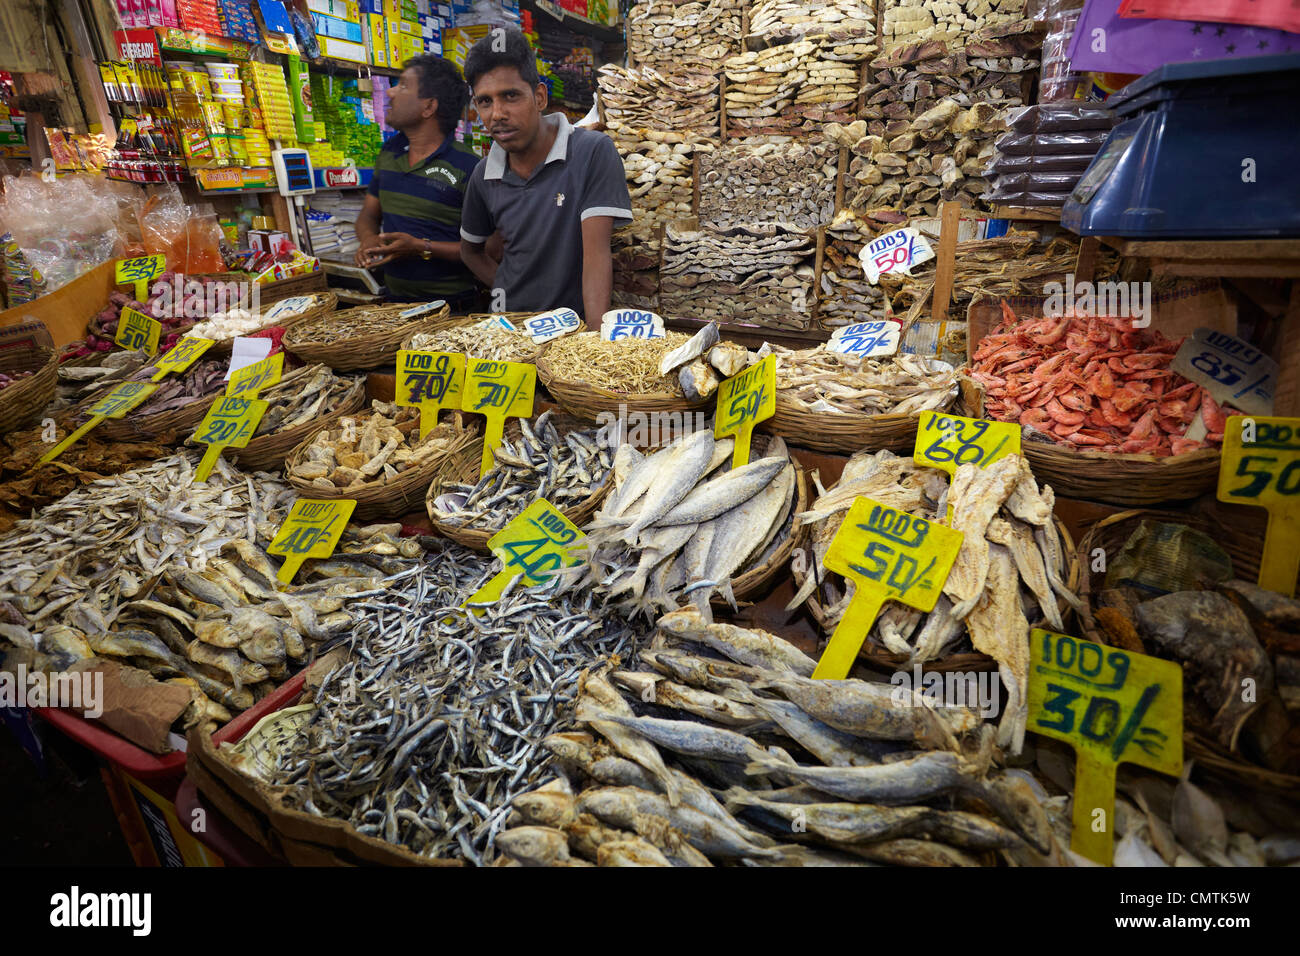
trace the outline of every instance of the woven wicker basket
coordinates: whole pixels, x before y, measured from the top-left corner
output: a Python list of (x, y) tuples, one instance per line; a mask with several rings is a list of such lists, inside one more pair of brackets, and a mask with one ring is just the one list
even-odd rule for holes
[[(809, 504), (809, 490), (807, 477), (798, 459), (791, 455), (791, 462), (795, 468), (795, 501), (783, 531), (785, 535), (784, 543), (762, 564), (748, 569), (731, 581), (733, 594), (739, 600), (749, 600), (766, 594), (778, 574), (788, 563), (795, 549), (801, 545), (807, 533), (803, 526), (795, 526), (795, 516), (807, 509)], [(757, 460), (767, 448), (766, 436), (754, 436), (751, 447), (751, 461)], [(713, 595), (710, 603), (719, 607), (727, 607), (726, 601), (717, 595)]]
[(544, 354), (537, 359), (538, 377), (556, 401), (566, 412), (587, 422), (597, 422), (601, 413), (619, 414), (621, 410), (643, 413), (686, 412), (706, 409), (713, 404), (713, 397), (697, 402), (692, 402), (683, 396), (666, 393), (621, 393), (584, 381), (565, 381), (557, 377)]
[[(439, 332), (464, 326), (477, 324), (482, 318), (475, 316), (451, 316), (439, 325), (435, 332)], [(548, 347), (549, 343), (536, 344), (527, 339), (534, 346), (525, 357), (515, 358), (509, 360), (528, 364), (535, 364), (537, 359)], [(429, 330), (422, 329), (405, 336), (400, 345), (400, 350), (412, 349), (415, 336), (419, 334), (428, 334)], [(466, 353), (468, 357), (476, 357), (470, 353)]]
[[(500, 529), (465, 528), (449, 524), (435, 517), (433, 503), (447, 484), (473, 483), (478, 480), (484, 440), (479, 436), (467, 450), (467, 454), (452, 468), (445, 468), (429, 485), (426, 495), (426, 510), (435, 529), (441, 535), (479, 552), (489, 552), (488, 542)], [(594, 514), (612, 487), (612, 468), (604, 483), (594, 492), (575, 506), (560, 510), (562, 514), (579, 528)], [(588, 429), (588, 424), (575, 418), (561, 415), (551, 419), (560, 435)], [(510, 419), (507, 423), (505, 437), (513, 442), (519, 439), (521, 431), (518, 419)]]
[(58, 355), (54, 349), (39, 344), (26, 348), (13, 348), (0, 352), (0, 370), (7, 374), (30, 371), (34, 373), (0, 390), (0, 433), (7, 433), (37, 418), (54, 397), (57, 385)]
[[(384, 518), (398, 518), (422, 508), (429, 483), (449, 468), (456, 468), (471, 457), (477, 462), (481, 453), (481, 441), (476, 441), (478, 428), (458, 414), (448, 421), (456, 433), (443, 450), (432, 454), (417, 466), (398, 473), (396, 478), (387, 482), (377, 481), (335, 492), (320, 489), (309, 480), (292, 476), (292, 469), (304, 461), (308, 449), (317, 433), (299, 443), (285, 460), (285, 473), (290, 484), (306, 496), (328, 500), (337, 499), (351, 499), (357, 502), (353, 517), (358, 520), (369, 521)], [(372, 412), (362, 411), (357, 417), (359, 427)], [(409, 424), (418, 429), (418, 417)]]
[(300, 313), (277, 317), (258, 326), (228, 338), (216, 340), (205, 354), (207, 356), (230, 356), (235, 338), (254, 334), (272, 328), (279, 327), (287, 330), (294, 326), (320, 317), (336, 310), (338, 301), (338, 294), (332, 292), (310, 293), (318, 302)]
[[(417, 303), (378, 307), (361, 307), (340, 311), (305, 322), (296, 323), (283, 338), (283, 346), (308, 362), (325, 364), (339, 371), (350, 371), (368, 369), (394, 361), (402, 342), (416, 333), (434, 331), (445, 326), (451, 313), (447, 306), (398, 325), (398, 313), (421, 304)], [(313, 340), (312, 336), (326, 323), (349, 321), (354, 318), (367, 318), (381, 326), (376, 332), (328, 342)]]
[(537, 315), (543, 314), (542, 312), (516, 311), (517, 312), (475, 313), (468, 314), (468, 321), (473, 322), (477, 322), (498, 317), (503, 317), (513, 324), (519, 324)]
[[(147, 413), (148, 401), (138, 408), (119, 419), (107, 419), (95, 430), (98, 437), (113, 441), (157, 440), (164, 443), (176, 440), (183, 441), (203, 419), (215, 398), (222, 394), (222, 388), (197, 398), (181, 407), (158, 413)], [(98, 391), (82, 403), (81, 410), (87, 409), (107, 391), (121, 383), (117, 382)]]
[(288, 454), (299, 444), (308, 440), (320, 430), (331, 425), (338, 418), (355, 412), (364, 407), (366, 400), (365, 378), (358, 378), (332, 409), (296, 426), (253, 438), (245, 448), (231, 448), (228, 455), (246, 471), (280, 471)]

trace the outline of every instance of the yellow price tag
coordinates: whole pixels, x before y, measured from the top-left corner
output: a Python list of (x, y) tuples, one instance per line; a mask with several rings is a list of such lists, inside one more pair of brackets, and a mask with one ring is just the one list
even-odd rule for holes
[(486, 473), (493, 465), (495, 448), (502, 442), (506, 417), (532, 417), (536, 382), (536, 368), (533, 364), (495, 361), (471, 358), (467, 362), (461, 405), (463, 411), (482, 414), (487, 418), (480, 475)]
[(764, 359), (721, 383), (718, 390), (715, 421), (715, 438), (736, 435), (732, 467), (739, 467), (749, 463), (751, 439), (754, 425), (773, 416), (775, 409), (775, 356), (769, 355)]
[(232, 373), (227, 385), (226, 396), (255, 397), (261, 390), (279, 382), (282, 374), (285, 353), (280, 352), (242, 368)]
[(424, 438), (436, 425), (439, 412), (445, 408), (460, 408), (467, 357), (459, 353), (407, 350), (400, 350), (397, 357), (395, 399), (399, 406), (420, 408), (420, 439)]
[(148, 297), (148, 282), (166, 270), (166, 255), (157, 254), (148, 256), (118, 260), (115, 269), (115, 283), (120, 284), (133, 283), (136, 299), (144, 303)]
[(1183, 713), (1182, 670), (1178, 664), (1036, 628), (1031, 632), (1027, 730), (1070, 744), (1077, 752), (1071, 849), (1097, 863), (1108, 866), (1112, 863), (1115, 777), (1117, 765), (1123, 761), (1175, 776), (1183, 771)]
[(928, 410), (920, 413), (913, 458), (916, 464), (941, 469), (952, 475), (960, 465), (971, 464), (984, 468), (998, 459), (1021, 452), (1020, 427), (1016, 424), (981, 420)]
[(309, 558), (327, 558), (333, 553), (358, 502), (351, 499), (326, 500), (316, 499), (298, 499), (284, 521), (268, 549), (268, 553), (285, 558), (277, 577), (281, 583), (288, 585), (303, 562)]
[(52, 460), (107, 418), (120, 419), (128, 412), (140, 405), (159, 387), (155, 384), (144, 382), (129, 382), (120, 384), (98, 401), (88, 410), (89, 420), (70, 434), (60, 443), (40, 459), (39, 463), (45, 463)]
[(831, 543), (823, 563), (825, 567), (855, 582), (855, 594), (812, 675), (817, 679), (847, 679), (859, 651), (884, 603), (892, 599), (927, 613), (932, 610), (959, 551), (964, 535), (960, 532), (885, 505), (865, 497), (857, 497)]
[(570, 553), (584, 545), (586, 536), (553, 505), (544, 499), (538, 499), (488, 541), (490, 549), (504, 563), (504, 568), (468, 599), (467, 603), (484, 603), (497, 600), (504, 589), (515, 576), (522, 573), (524, 587), (542, 584), (561, 568), (578, 564), (580, 559)]
[(126, 308), (122, 310), (114, 340), (121, 347), (132, 350), (142, 349), (151, 356), (157, 353), (162, 327), (160, 322), (133, 308)]
[(252, 438), (269, 404), (266, 400), (251, 398), (220, 396), (214, 402), (193, 435), (192, 440), (209, 445), (195, 473), (194, 481), (205, 483), (224, 447), (245, 447)]
[(1233, 416), (1226, 418), (1217, 495), (1220, 501), (1266, 508), (1269, 515), (1258, 580), (1260, 586), (1290, 597), (1294, 596), (1297, 573), (1300, 569), (1300, 459), (1300, 417)]
[(214, 340), (196, 337), (185, 337), (177, 341), (174, 347), (162, 356), (155, 364), (156, 371), (151, 381), (158, 382), (169, 374), (186, 370), (214, 344)]

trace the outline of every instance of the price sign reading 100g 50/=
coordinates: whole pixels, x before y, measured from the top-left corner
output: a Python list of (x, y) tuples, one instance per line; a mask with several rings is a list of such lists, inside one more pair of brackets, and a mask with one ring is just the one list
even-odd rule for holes
[(1233, 415), (1227, 418), (1224, 433), (1217, 496), (1220, 501), (1262, 507), (1268, 511), (1269, 516), (1258, 580), (1260, 586), (1289, 597), (1294, 595), (1297, 575), (1300, 570), (1300, 417), (1249, 417)]
[(735, 435), (735, 445), (732, 468), (741, 467), (749, 462), (752, 433), (757, 424), (771, 417), (775, 412), (775, 355), (768, 355), (764, 359), (722, 382), (718, 390), (715, 420), (715, 438)]

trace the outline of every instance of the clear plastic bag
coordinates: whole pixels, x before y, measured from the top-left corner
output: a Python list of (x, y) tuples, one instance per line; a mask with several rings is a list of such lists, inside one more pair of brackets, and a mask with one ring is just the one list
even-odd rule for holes
[(1116, 123), (1113, 112), (1103, 108), (1081, 104), (1040, 104), (1028, 107), (1018, 112), (1009, 122), (1009, 129), (1022, 133), (1065, 133), (1101, 129), (1109, 130)]
[(1110, 135), (1108, 128), (1078, 132), (1064, 133), (1030, 134), (1011, 131), (1000, 137), (994, 144), (999, 152), (1006, 155), (1076, 155), (1088, 153), (1096, 154)]
[(12, 244), (31, 269), (42, 294), (53, 291), (101, 264), (122, 255), (125, 246), (117, 224), (118, 212), (116, 199), (96, 176), (69, 176), (50, 183), (34, 176), (7, 177), (0, 203), (0, 231), (10, 232)]
[(1088, 154), (1036, 155), (998, 155), (986, 170), (986, 174), (1008, 174), (1034, 172), (1052, 172), (1061, 173), (1072, 172), (1079, 176), (1083, 174), (1095, 158), (1095, 153)]
[(214, 209), (208, 205), (191, 209), (182, 199), (178, 189), (165, 189), (152, 194), (142, 208), (139, 218), (140, 230), (146, 254), (164, 254), (169, 271), (195, 275), (225, 272), (225, 262), (220, 250), (222, 234)]

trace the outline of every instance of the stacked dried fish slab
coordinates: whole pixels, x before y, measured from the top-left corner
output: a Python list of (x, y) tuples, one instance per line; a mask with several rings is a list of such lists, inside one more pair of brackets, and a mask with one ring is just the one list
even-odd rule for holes
[(725, 92), (728, 137), (763, 135), (820, 136), (822, 124), (832, 122), (848, 122), (853, 119), (859, 90), (859, 67), (857, 63), (836, 58), (833, 47), (830, 55), (824, 55), (820, 44), (808, 40), (801, 40), (791, 44), (741, 54), (727, 59), (724, 65), (727, 81)]
[(918, 693), (859, 680), (811, 681), (814, 661), (773, 634), (708, 622), (689, 608), (660, 619), (660, 634), (640, 658), (646, 667), (587, 677), (577, 701), (577, 717), (587, 731), (555, 734), (544, 741), (565, 777), (514, 799), (514, 827), (499, 836), (497, 846), (518, 865), (682, 866), (843, 866), (848, 865), (977, 866), (986, 850), (1055, 852), (1052, 829), (1037, 792), (1020, 771), (989, 773), (990, 733), (968, 707), (933, 706)]
[(814, 260), (816, 243), (813, 235), (774, 225), (739, 226), (724, 230), (680, 230), (670, 225), (665, 232), (660, 301), (665, 313), (706, 321), (754, 324), (769, 328), (803, 330), (810, 326), (815, 277)]
[(875, 36), (875, 4), (859, 0), (835, 0), (813, 3), (802, 0), (758, 0), (750, 10), (748, 38), (769, 41), (803, 37), (810, 34), (824, 34), (830, 31), (847, 36), (869, 38)]
[(839, 150), (832, 144), (766, 140), (756, 137), (745, 140), (732, 140), (716, 151), (700, 154), (699, 213), (700, 226), (719, 229), (751, 223), (782, 222), (801, 229), (817, 228), (830, 222), (834, 209)]
[(636, 226), (651, 227), (694, 216), (694, 160), (697, 152), (702, 155), (713, 149), (713, 145), (697, 138), (676, 133), (634, 129), (620, 125), (610, 125), (610, 133), (623, 160)]
[(629, 59), (637, 65), (667, 71), (687, 69), (715, 70), (718, 62), (741, 49), (743, 0), (649, 0), (632, 5), (627, 18)]
[(776, 356), (776, 384), (779, 400), (792, 403), (806, 410), (831, 414), (850, 413), (874, 415), (915, 413), (925, 410), (946, 410), (957, 398), (957, 373), (949, 364), (906, 354), (876, 359), (836, 353), (823, 346), (796, 351), (768, 343), (763, 348)]
[(882, 5), (882, 20), (879, 32), (882, 42), (891, 47), (897, 43), (921, 40), (957, 40), (983, 29), (1023, 19), (1028, 4), (1027, 0), (898, 0), (888, 5)]
[(954, 528), (964, 534), (963, 544), (934, 610), (927, 615), (896, 603), (888, 604), (877, 619), (867, 641), (919, 664), (942, 656), (968, 635), (974, 649), (995, 659), (1008, 696), (999, 730), (999, 744), (1020, 752), (1027, 718), (1027, 687), (1031, 622), (1042, 620), (1055, 631), (1064, 630), (1060, 600), (1078, 610), (1080, 601), (1067, 584), (1067, 558), (1053, 519), (1054, 494), (1049, 485), (1038, 486), (1025, 459), (1013, 455), (997, 460), (982, 470), (973, 465), (959, 466), (950, 486), (943, 472), (916, 465), (912, 460), (884, 451), (854, 455), (846, 465), (839, 482), (796, 519), (812, 528), (811, 569), (788, 608), (811, 602), (827, 634), (831, 633), (847, 609), (854, 590), (852, 583), (822, 570), (821, 563), (849, 507), (859, 495)]
[(818, 321), (824, 327), (830, 328), (862, 322), (883, 320), (892, 316), (889, 301), (881, 287), (868, 282), (861, 265), (860, 252), (874, 236), (867, 221), (852, 210), (845, 209), (839, 212), (827, 229), (817, 306)]
[(704, 71), (688, 72), (679, 66), (666, 73), (651, 68), (629, 69), (609, 63), (598, 71), (602, 105), (607, 127), (620, 126), (716, 137), (719, 133), (720, 85), (715, 66)]
[(641, 633), (617, 618), (604, 618), (593, 612), (590, 597), (563, 588), (556, 579), (542, 588), (509, 587), (497, 601), (467, 609), (462, 602), (486, 579), (487, 561), (453, 544), (445, 543), (416, 566), (386, 580), (382, 599), (357, 603), (358, 623), (350, 638), (350, 658), (327, 676), (315, 696), (315, 710), (308, 725), (281, 750), (270, 780), (294, 807), (319, 816), (347, 821), (359, 832), (428, 856), (491, 863), (514, 797), (544, 781), (551, 770), (542, 739), (573, 726), (573, 703), (582, 672), (611, 658), (633, 659)]
[(612, 305), (635, 307), (659, 312), (659, 274), (660, 238), (657, 227), (637, 220), (631, 225), (615, 232), (612, 238), (613, 280)]

